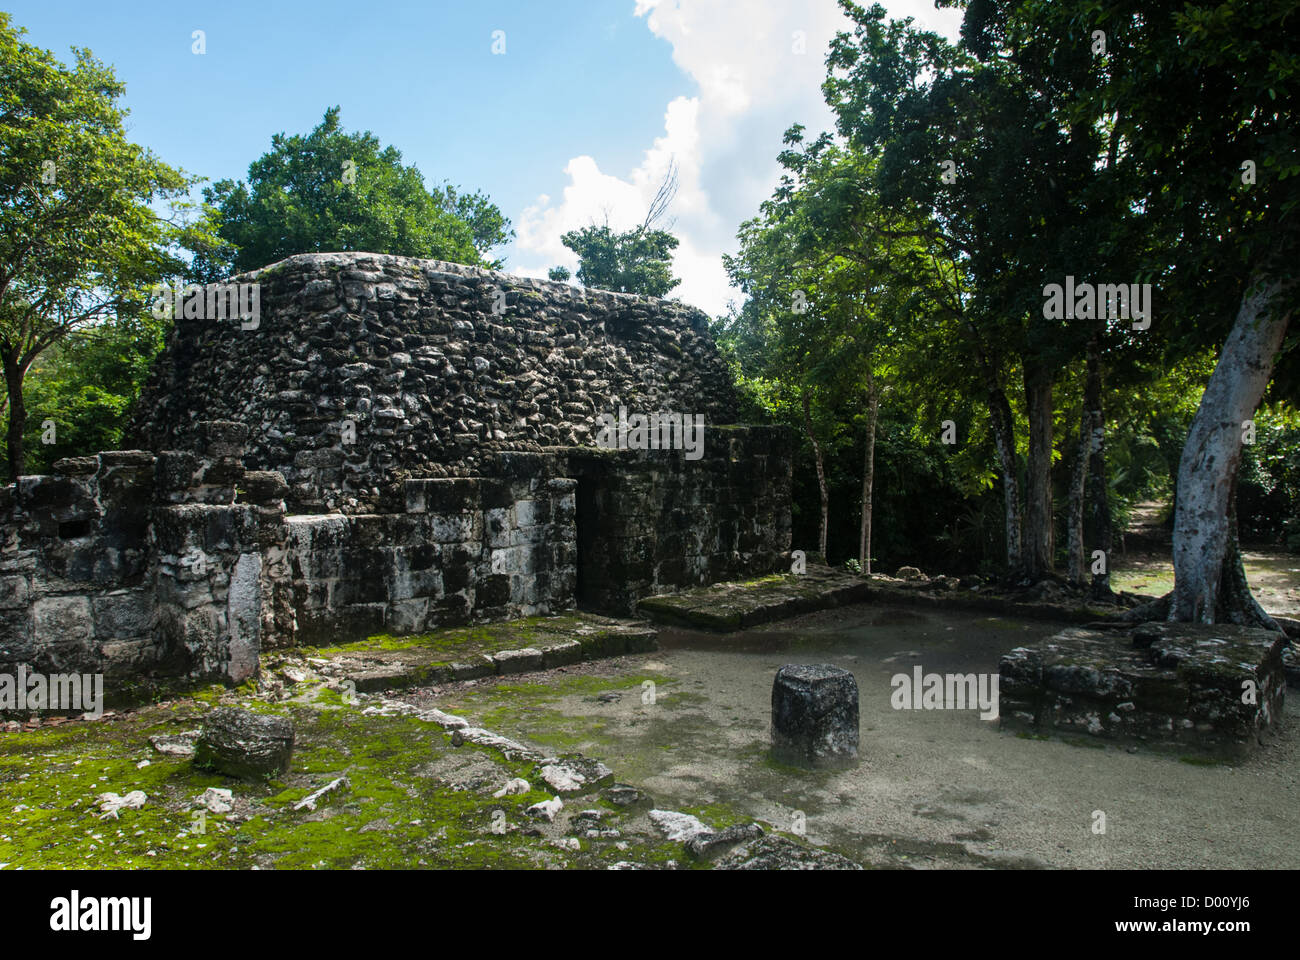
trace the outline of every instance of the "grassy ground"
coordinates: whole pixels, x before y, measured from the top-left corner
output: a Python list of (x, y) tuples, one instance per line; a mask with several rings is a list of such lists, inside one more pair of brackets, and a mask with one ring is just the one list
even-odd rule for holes
[[(1167, 506), (1150, 502), (1135, 509), (1133, 523), (1113, 556), (1111, 581), (1113, 589), (1160, 597), (1173, 590), (1173, 570), (1167, 526)], [(1266, 611), (1286, 617), (1300, 617), (1300, 555), (1286, 552), (1271, 545), (1243, 545), (1243, 563), (1247, 579), (1255, 596)]]

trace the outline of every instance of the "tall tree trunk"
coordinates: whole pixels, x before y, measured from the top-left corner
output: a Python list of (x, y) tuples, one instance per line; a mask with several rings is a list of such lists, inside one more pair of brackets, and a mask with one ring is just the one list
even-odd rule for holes
[(7, 458), (11, 481), (15, 482), (22, 473), (25, 466), (23, 440), (27, 417), (23, 394), (24, 371), (16, 352), (8, 344), (0, 345), (0, 363), (3, 367), (9, 415), (7, 435)]
[(1067, 508), (1067, 533), (1068, 543), (1067, 576), (1070, 582), (1081, 586), (1085, 580), (1085, 539), (1084, 535), (1085, 489), (1089, 466), (1089, 454), (1093, 435), (1091, 413), (1085, 400), (1080, 409), (1077, 449), (1072, 471)]
[(803, 397), (803, 408), (805, 429), (813, 449), (819, 486), (821, 511), (819, 539), (819, 551), (823, 561), (827, 562), (826, 554), (828, 525), (829, 499), (824, 467), (822, 448), (816, 437), (811, 417), (809, 393), (805, 391)]
[(862, 573), (871, 574), (871, 544), (874, 476), (874, 455), (878, 417), (879, 394), (874, 376), (868, 370), (868, 409), (867, 428), (863, 468), (859, 562)]
[(1024, 564), (1026, 574), (1035, 580), (1050, 574), (1053, 565), (1052, 548), (1053, 543), (1051, 473), (1053, 437), (1052, 430), (1052, 385), (1050, 373), (1046, 366), (1036, 363), (1025, 367), (1026, 410), (1029, 423), (1027, 489), (1024, 541)]
[(1014, 439), (1014, 422), (1006, 395), (1000, 386), (990, 385), (988, 399), (990, 423), (1002, 478), (1004, 502), (1006, 561), (1009, 576), (1018, 576), (1023, 564), (1022, 537), (1022, 521), (1020, 507), (1020, 489)]
[(1105, 433), (1106, 423), (1102, 400), (1102, 380), (1099, 340), (1095, 337), (1089, 342), (1084, 402), (1091, 428), (1086, 486), (1086, 508), (1084, 516), (1084, 543), (1092, 550), (1101, 550), (1105, 558), (1101, 573), (1092, 573), (1092, 595), (1095, 599), (1108, 600), (1113, 598), (1110, 582), (1112, 538), (1107, 471), (1105, 457)]
[(1237, 480), (1234, 476), (1231, 487), (1228, 512), (1228, 547), (1222, 564), (1220, 586), (1215, 622), (1262, 627), (1273, 630), (1281, 630), (1279, 626), (1262, 608), (1252, 594), (1244, 570), (1244, 565), (1239, 543), (1236, 497)]
[(1270, 306), (1278, 301), (1282, 282), (1253, 278), (1194, 417), (1180, 461), (1173, 541), (1175, 586), (1168, 619), (1177, 622), (1213, 623), (1221, 613), (1219, 601), (1224, 564), (1230, 549), (1229, 509), (1241, 457), (1243, 422), (1254, 415), (1271, 375), (1274, 359), (1284, 337), (1291, 315)]

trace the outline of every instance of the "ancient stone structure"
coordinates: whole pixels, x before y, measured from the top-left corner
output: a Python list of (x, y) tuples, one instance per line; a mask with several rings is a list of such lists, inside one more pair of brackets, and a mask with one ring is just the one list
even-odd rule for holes
[(772, 744), (774, 757), (780, 761), (797, 765), (821, 768), (847, 767), (857, 764), (859, 739), (859, 690), (855, 677), (847, 670), (828, 664), (785, 665), (777, 671), (772, 690)]
[[(584, 607), (624, 615), (649, 593), (778, 570), (790, 545), (790, 438), (779, 428), (735, 427), (735, 398), (702, 314), (676, 303), (591, 291), (444, 263), (365, 254), (298, 256), (236, 280), (260, 285), (260, 313), (252, 318), (180, 319), (140, 401), (131, 430), (141, 449), (59, 461), (50, 476), (26, 477), (0, 492), (0, 671), (21, 662), (42, 670), (102, 671), (122, 683), (145, 672), (238, 682), (255, 673), (259, 651), (278, 646), (329, 643)], [(681, 447), (599, 449), (592, 434), (602, 414), (632, 413), (702, 416), (702, 445), (690, 458)]]
[(1003, 729), (1088, 736), (1173, 749), (1192, 747), (1222, 755), (1246, 754), (1257, 747), (1263, 734), (1281, 721), (1286, 679), (1281, 655), (1287, 638), (1281, 633), (1232, 625), (1150, 623), (1122, 632), (1071, 628), (1033, 646), (1016, 648), (1000, 660), (1000, 716)]
[(490, 475), (494, 451), (540, 451), (544, 447), (590, 447), (596, 421), (601, 413), (671, 411), (701, 415), (711, 429), (736, 422), (736, 404), (731, 377), (708, 332), (706, 315), (685, 305), (534, 280), (443, 262), (364, 254), (299, 255), (233, 281), (260, 285), (260, 315), (255, 321), (179, 319), (165, 355), (138, 406), (130, 437), (142, 450), (189, 449), (202, 421), (229, 420), (249, 426), (248, 469), (279, 471), (290, 485), (286, 497), (290, 513), (400, 511), (403, 479)]

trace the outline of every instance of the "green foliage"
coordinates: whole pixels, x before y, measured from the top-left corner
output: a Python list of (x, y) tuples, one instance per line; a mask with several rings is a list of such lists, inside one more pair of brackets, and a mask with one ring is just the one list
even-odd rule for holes
[[(53, 462), (64, 457), (89, 455), (102, 450), (120, 449), (128, 410), (147, 377), (151, 361), (164, 344), (163, 324), (149, 318), (147, 323), (110, 322), (73, 337), (47, 351), (30, 372), (27, 388), (28, 418), (25, 441), (29, 452), (28, 472), (46, 473)], [(54, 421), (55, 444), (42, 443), (45, 421)]]
[(561, 241), (581, 259), (576, 278), (586, 287), (657, 297), (664, 297), (682, 281), (672, 276), (671, 255), (679, 244), (678, 239), (666, 231), (641, 228), (618, 234), (606, 224), (599, 226), (593, 225), (564, 234)]
[[(6, 384), (7, 445), (10, 476), (23, 472), (27, 414), (23, 388), (28, 373), (41, 355), (76, 332), (144, 310), (144, 292), (156, 277), (181, 269), (169, 248), (178, 233), (173, 223), (160, 218), (153, 207), (159, 201), (173, 200), (173, 214), (184, 208), (177, 201), (196, 182), (125, 138), (124, 85), (86, 49), (75, 50), (75, 65), (65, 67), (48, 52), (24, 43), (7, 14), (0, 13), (0, 358)], [(98, 409), (99, 400), (76, 393), (77, 403)]]
[(427, 188), (417, 167), (403, 165), (399, 150), (383, 146), (371, 133), (347, 133), (341, 128), (339, 107), (328, 109), (321, 123), (308, 136), (275, 134), (271, 150), (250, 165), (247, 183), (222, 179), (205, 190), (208, 222), (189, 237), (194, 255), (193, 276), (206, 281), (271, 264), (291, 255), (314, 252), (365, 251), (496, 267), (501, 263), (487, 258), (488, 252), (512, 236), (508, 221), (482, 193), (464, 193), (449, 184)]
[(1261, 409), (1254, 418), (1255, 442), (1244, 445), (1242, 462), (1238, 477), (1237, 506), (1240, 535), (1244, 542), (1283, 542), (1292, 550), (1300, 549), (1300, 415), (1292, 408), (1278, 406), (1271, 409)]
[(571, 274), (567, 267), (558, 266), (548, 270), (548, 278), (553, 281), (560, 282), (566, 282), (570, 280)]

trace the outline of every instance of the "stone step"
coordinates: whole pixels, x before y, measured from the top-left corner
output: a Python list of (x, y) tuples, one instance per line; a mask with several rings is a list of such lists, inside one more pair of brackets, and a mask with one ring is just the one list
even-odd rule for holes
[(468, 628), (451, 628), (409, 638), (381, 637), (309, 653), (328, 662), (319, 672), (353, 683), (357, 692), (378, 692), (497, 676), (507, 676), (560, 667), (586, 661), (658, 650), (657, 630), (647, 623), (577, 613), (553, 617), (538, 617)]

